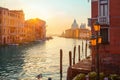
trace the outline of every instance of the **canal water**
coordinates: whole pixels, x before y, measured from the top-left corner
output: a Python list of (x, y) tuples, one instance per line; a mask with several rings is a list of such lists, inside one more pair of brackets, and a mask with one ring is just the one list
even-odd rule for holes
[[(85, 42), (84, 40), (72, 39), (57, 37), (53, 37), (53, 39), (48, 40), (44, 41), (40, 41), (34, 42), (28, 44), (24, 44), (17, 46), (8, 46), (0, 47), (0, 80), (37, 80), (36, 76), (40, 74), (42, 74), (42, 80), (47, 80), (50, 76), (52, 79), (53, 80), (60, 80), (60, 76), (59, 72), (60, 68), (59, 69), (60, 55), (60, 49), (64, 50), (63, 51), (63, 80), (66, 80), (67, 70), (69, 63), (69, 51), (73, 51), (74, 46), (76, 45), (77, 47), (77, 49), (79, 44), (80, 45), (82, 46), (82, 40), (84, 44), (83, 53), (81, 48), (81, 57), (83, 60), (85, 53)], [(78, 52), (78, 49), (76, 51), (76, 62), (78, 61), (77, 56)], [(88, 55), (90, 55), (90, 51), (88, 47)]]

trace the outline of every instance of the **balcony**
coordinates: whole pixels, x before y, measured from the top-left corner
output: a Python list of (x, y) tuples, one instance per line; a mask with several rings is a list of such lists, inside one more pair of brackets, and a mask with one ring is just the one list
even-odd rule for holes
[(104, 16), (100, 16), (99, 18), (98, 16), (98, 20), (101, 25), (109, 25), (109, 17)]
[(90, 27), (92, 27), (93, 22), (98, 20), (98, 18), (88, 18), (88, 24), (86, 24)]

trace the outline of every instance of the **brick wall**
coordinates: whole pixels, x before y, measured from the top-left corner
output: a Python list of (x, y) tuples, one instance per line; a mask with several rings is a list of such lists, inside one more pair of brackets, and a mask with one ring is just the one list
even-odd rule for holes
[(111, 53), (120, 54), (120, 0), (117, 0), (113, 1), (115, 0), (110, 0), (110, 51)]
[(91, 13), (92, 18), (96, 18), (98, 15), (98, 5), (97, 1), (93, 2), (92, 3), (91, 8), (92, 6), (91, 11), (92, 9), (92, 15)]
[(120, 59), (120, 54), (113, 54), (107, 53), (106, 55), (102, 54), (100, 54), (100, 68), (101, 72), (110, 73), (116, 73), (120, 74), (120, 61), (119, 57)]

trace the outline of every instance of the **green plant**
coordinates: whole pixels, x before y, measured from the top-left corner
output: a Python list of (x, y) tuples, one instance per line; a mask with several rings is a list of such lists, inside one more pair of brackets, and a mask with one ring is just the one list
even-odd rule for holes
[[(102, 71), (100, 74), (100, 80), (104, 80), (105, 76), (106, 77), (110, 80), (120, 80), (120, 75), (114, 74), (112, 74), (108, 75), (110, 74), (105, 75)], [(96, 77), (97, 77), (97, 73), (95, 72), (91, 72), (87, 74), (87, 75), (89, 78), (89, 80), (97, 80)], [(85, 80), (86, 79), (86, 75), (85, 74), (82, 73), (78, 75), (72, 80)]]
[(104, 80), (105, 75), (102, 71), (100, 74), (100, 80)]
[(80, 74), (76, 76), (73, 80), (85, 80), (85, 74), (80, 73)]
[(96, 76), (97, 76), (96, 72), (91, 72), (87, 75), (89, 76), (89, 80), (96, 80)]
[(111, 80), (119, 80), (120, 78), (117, 74), (112, 74), (109, 76)]

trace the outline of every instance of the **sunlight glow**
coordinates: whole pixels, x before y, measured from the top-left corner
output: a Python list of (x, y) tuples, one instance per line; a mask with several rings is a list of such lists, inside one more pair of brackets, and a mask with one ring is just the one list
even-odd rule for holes
[(46, 20), (47, 20), (53, 17), (55, 15), (53, 14), (48, 10), (43, 10), (45, 9), (41, 10), (41, 14), (40, 12), (41, 17), (42, 17)]
[[(39, 18), (46, 21), (46, 25), (48, 25), (47, 31), (48, 35), (49, 33), (54, 34), (54, 33), (57, 34), (61, 34), (65, 29), (69, 27), (69, 29), (71, 25), (73, 20), (76, 19), (79, 25), (82, 23), (86, 23), (87, 25), (87, 18), (89, 18), (91, 14), (90, 13), (90, 3), (89, 3), (85, 0), (80, 0), (76, 1), (72, 0), (62, 0), (64, 1), (58, 0), (11, 0), (13, 1), (7, 0), (1, 0), (1, 4), (0, 2), (1, 7), (3, 7), (15, 10), (21, 10), (21, 8), (24, 12), (25, 16), (25, 20), (38, 17)], [(14, 2), (14, 6), (13, 4)]]

